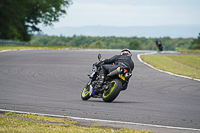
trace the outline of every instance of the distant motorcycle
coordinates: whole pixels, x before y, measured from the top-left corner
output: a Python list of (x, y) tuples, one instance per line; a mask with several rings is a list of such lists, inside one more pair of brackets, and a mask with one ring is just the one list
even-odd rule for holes
[[(91, 98), (91, 97), (96, 98), (102, 98), (104, 102), (111, 102), (119, 95), (120, 91), (124, 90), (127, 88), (129, 79), (132, 75), (129, 67), (119, 67), (115, 70), (106, 75), (102, 86), (101, 88), (98, 88), (99, 80), (99, 72), (101, 68), (101, 67), (94, 64), (93, 63), (93, 68), (91, 74), (88, 74), (89, 78), (89, 81), (83, 89), (81, 95), (82, 100), (87, 100)], [(101, 54), (99, 54), (98, 56), (99, 62), (101, 58)]]
[(162, 42), (158, 39), (157, 38), (156, 43), (159, 53), (161, 51), (163, 51), (163, 47)]
[(162, 44), (157, 46), (158, 50), (159, 51), (163, 51), (163, 45)]

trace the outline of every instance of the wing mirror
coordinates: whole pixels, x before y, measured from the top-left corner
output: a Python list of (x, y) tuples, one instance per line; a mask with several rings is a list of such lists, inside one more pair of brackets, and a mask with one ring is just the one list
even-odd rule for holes
[(100, 62), (101, 56), (101, 54), (98, 54), (98, 58)]

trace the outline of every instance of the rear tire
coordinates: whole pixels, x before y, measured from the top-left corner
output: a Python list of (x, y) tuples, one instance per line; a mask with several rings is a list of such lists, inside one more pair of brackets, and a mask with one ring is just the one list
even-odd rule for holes
[(90, 95), (90, 91), (88, 91), (87, 87), (90, 87), (88, 86), (87, 86), (85, 87), (84, 87), (82, 92), (81, 95), (82, 100), (88, 100), (91, 96)]
[(111, 86), (109, 90), (105, 90), (102, 96), (103, 101), (106, 102), (112, 102), (119, 94), (122, 88), (122, 82), (120, 80), (116, 79), (115, 78), (112, 82), (111, 80)]

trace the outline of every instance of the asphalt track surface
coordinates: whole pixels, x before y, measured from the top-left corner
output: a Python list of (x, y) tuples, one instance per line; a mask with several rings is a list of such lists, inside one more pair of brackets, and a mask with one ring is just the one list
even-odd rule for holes
[(110, 103), (103, 102), (102, 99), (96, 99), (92, 98), (87, 101), (82, 101), (80, 96), (84, 85), (88, 82), (88, 78), (87, 74), (91, 73), (92, 64), (98, 61), (97, 57), (98, 53), (102, 53), (102, 58), (108, 58), (116, 54), (119, 54), (119, 51), (73, 50), (28, 50), (26, 51), (13, 51), (0, 53), (0, 109), (21, 111), (46, 114), (63, 115), (76, 117), (128, 122), (135, 123), (139, 123), (155, 125), (160, 125), (174, 127), (180, 127), (194, 129), (199, 133), (200, 125), (200, 82), (189, 79), (181, 78), (157, 71), (149, 67), (138, 61), (137, 54), (142, 52), (133, 52), (132, 58), (135, 64), (135, 68), (127, 90), (121, 92), (114, 102)]

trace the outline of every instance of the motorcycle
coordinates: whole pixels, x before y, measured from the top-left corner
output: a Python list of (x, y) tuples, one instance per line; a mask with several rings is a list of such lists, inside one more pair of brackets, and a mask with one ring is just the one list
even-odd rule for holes
[[(118, 96), (120, 92), (126, 90), (128, 85), (129, 80), (132, 75), (130, 68), (126, 67), (119, 67), (115, 70), (106, 75), (105, 76), (104, 81), (101, 88), (98, 86), (99, 82), (99, 72), (101, 68), (101, 64), (99, 65), (97, 65), (93, 64), (93, 68), (91, 74), (88, 74), (89, 78), (89, 81), (83, 89), (81, 95), (82, 100), (87, 100), (91, 98), (102, 98), (104, 102), (112, 102)], [(99, 54), (98, 56), (99, 62), (101, 59), (101, 54)]]
[(158, 51), (163, 51), (163, 45), (162, 44), (157, 46), (158, 47)]

